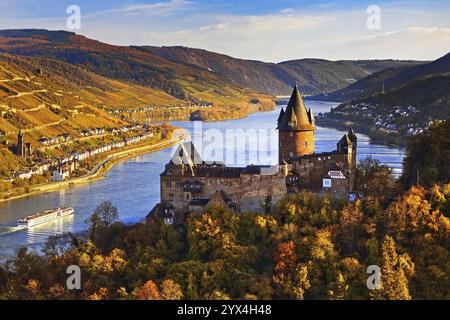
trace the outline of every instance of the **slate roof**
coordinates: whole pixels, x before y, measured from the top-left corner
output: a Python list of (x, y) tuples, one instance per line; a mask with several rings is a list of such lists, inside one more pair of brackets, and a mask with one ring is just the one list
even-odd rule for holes
[[(288, 105), (280, 122), (278, 126), (278, 130), (285, 130), (304, 131), (315, 130), (314, 121), (314, 117), (312, 116), (312, 112), (307, 110), (304, 103), (300, 93), (297, 85), (295, 85), (294, 89), (290, 98)], [(281, 111), (280, 114), (281, 117)]]

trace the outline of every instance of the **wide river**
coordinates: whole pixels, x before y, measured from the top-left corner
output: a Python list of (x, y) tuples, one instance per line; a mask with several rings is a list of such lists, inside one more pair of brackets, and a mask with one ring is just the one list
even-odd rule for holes
[[(86, 220), (98, 204), (106, 200), (110, 201), (118, 208), (121, 220), (127, 224), (142, 220), (159, 200), (159, 175), (170, 158), (172, 148), (153, 153), (142, 155), (117, 164), (107, 173), (105, 178), (85, 185), (74, 186), (54, 192), (32, 196), (0, 203), (0, 263), (21, 247), (39, 248), (49, 236), (69, 232), (78, 232), (86, 229)], [(210, 143), (203, 143), (204, 150), (209, 149), (202, 156), (209, 155), (206, 160), (221, 160), (230, 165), (244, 165), (242, 159), (249, 163), (262, 164), (276, 161), (277, 149), (277, 135), (275, 129), (280, 107), (273, 111), (255, 113), (243, 119), (226, 121), (196, 123), (197, 128), (200, 123), (204, 132), (200, 134), (196, 131), (194, 136), (194, 122), (186, 121), (174, 121), (173, 125), (187, 129), (195, 139), (201, 137)], [(367, 136), (358, 134), (358, 159), (363, 159), (369, 155), (392, 167), (397, 175), (401, 172), (403, 149), (372, 144)], [(76, 215), (26, 230), (19, 230), (15, 227), (17, 220), (31, 214), (60, 206), (72, 206)], [(241, 136), (238, 130), (256, 129), (259, 135), (267, 137), (267, 143), (273, 151), (262, 156), (253, 143), (243, 144), (236, 143), (237, 148), (231, 148), (230, 139), (234, 141), (233, 135)], [(337, 142), (345, 132), (333, 129), (318, 127), (316, 133), (316, 153), (335, 150)], [(306, 101), (307, 106), (312, 108), (315, 114), (328, 111), (337, 104), (317, 101)], [(209, 152), (212, 145), (216, 147), (216, 151)], [(231, 133), (231, 138), (225, 133)], [(215, 141), (211, 140), (214, 135)]]

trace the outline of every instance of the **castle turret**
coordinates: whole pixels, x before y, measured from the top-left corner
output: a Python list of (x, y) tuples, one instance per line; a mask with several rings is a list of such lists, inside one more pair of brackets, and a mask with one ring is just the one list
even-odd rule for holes
[(355, 149), (357, 146), (357, 137), (353, 129), (354, 128), (350, 128), (348, 134), (349, 139), (350, 139), (354, 146)]
[(281, 108), (281, 110), (279, 116), (277, 120), (277, 129), (278, 129), (282, 120), (284, 116), (284, 108)]
[(311, 109), (307, 110), (300, 93), (297, 85), (296, 84), (285, 112), (281, 111), (278, 121), (279, 139), (279, 163), (283, 163), (283, 161), (289, 161), (291, 158), (296, 157), (313, 154), (315, 149), (315, 141), (314, 137), (315, 127), (315, 121)]

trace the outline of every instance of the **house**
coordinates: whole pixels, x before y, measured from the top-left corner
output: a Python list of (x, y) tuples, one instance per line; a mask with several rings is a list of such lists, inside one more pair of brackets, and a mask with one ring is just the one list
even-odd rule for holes
[(62, 167), (64, 166), (59, 166), (57, 169), (53, 170), (52, 179), (54, 181), (63, 181), (69, 178), (70, 176), (70, 171), (66, 169)]
[(330, 170), (323, 178), (323, 191), (331, 194), (335, 196), (344, 197), (348, 193), (349, 189), (348, 187), (349, 181), (345, 175), (340, 171), (334, 170)]

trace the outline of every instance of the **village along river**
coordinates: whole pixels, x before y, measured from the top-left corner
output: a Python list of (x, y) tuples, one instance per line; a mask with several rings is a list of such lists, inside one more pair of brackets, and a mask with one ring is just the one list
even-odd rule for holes
[[(132, 223), (142, 220), (159, 200), (160, 187), (159, 182), (159, 175), (171, 156), (172, 148), (139, 156), (117, 164), (106, 174), (106, 178), (83, 185), (75, 186), (44, 194), (40, 194), (0, 203), (0, 262), (15, 252), (20, 247), (38, 248), (47, 240), (48, 236), (60, 234), (67, 232), (80, 232), (87, 228), (85, 221), (92, 213), (97, 205), (103, 201), (111, 201), (119, 210), (120, 219), (125, 223)], [(268, 140), (272, 150), (270, 157), (275, 162), (278, 151), (277, 136), (274, 130), (280, 107), (273, 111), (254, 113), (244, 119), (201, 123), (204, 131), (212, 129), (217, 133), (224, 133), (231, 129), (241, 129), (245, 130), (254, 129), (264, 132), (268, 130), (273, 133)], [(367, 136), (358, 134), (358, 160), (363, 159), (369, 155), (387, 165), (391, 166), (398, 175), (401, 171), (403, 150), (398, 148), (372, 144)], [(17, 220), (31, 214), (61, 206), (69, 206), (75, 208), (75, 215), (28, 229), (17, 230)], [(336, 144), (345, 132), (333, 129), (317, 127), (316, 134), (316, 152), (322, 152), (335, 150)], [(250, 146), (245, 147), (241, 145), (237, 150), (230, 150), (225, 147), (215, 154), (218, 158), (204, 160), (223, 160), (230, 165), (246, 165), (224, 156), (230, 151), (235, 151), (235, 160), (244, 155), (250, 160), (259, 152)], [(328, 111), (337, 104), (315, 101), (306, 101), (307, 106), (311, 108), (315, 114)], [(173, 125), (184, 128), (192, 133), (194, 129), (194, 122), (186, 121), (173, 121)], [(266, 164), (253, 161), (252, 164)]]

